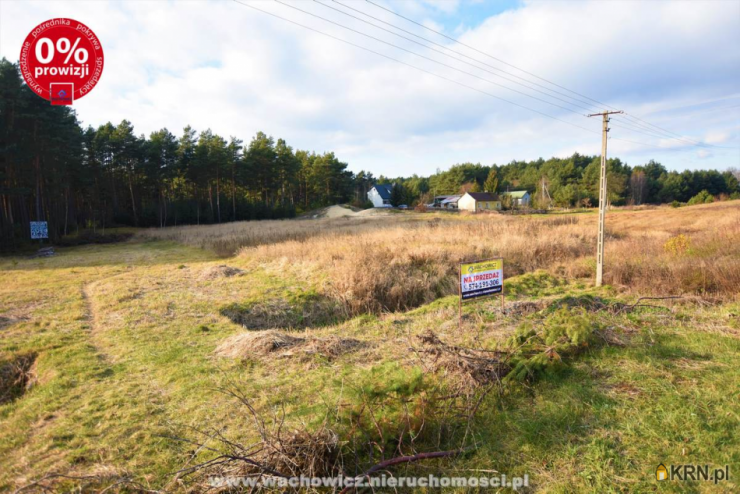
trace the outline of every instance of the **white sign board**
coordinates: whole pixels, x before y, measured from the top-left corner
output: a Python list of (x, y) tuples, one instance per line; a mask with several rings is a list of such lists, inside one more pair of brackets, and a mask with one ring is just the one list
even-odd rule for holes
[(465, 300), (493, 295), (502, 293), (503, 289), (503, 259), (493, 259), (489, 260), (461, 264), (460, 269), (460, 291), (461, 299)]
[(35, 222), (30, 222), (31, 239), (48, 239), (48, 223), (45, 221), (39, 221)]

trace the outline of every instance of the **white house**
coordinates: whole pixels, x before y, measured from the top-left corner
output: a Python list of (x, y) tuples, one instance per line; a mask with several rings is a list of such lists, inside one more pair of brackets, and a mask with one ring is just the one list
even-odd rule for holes
[(458, 206), (458, 202), (461, 196), (457, 195), (452, 196), (448, 196), (439, 203), (439, 207), (446, 209), (456, 209)]
[(391, 207), (391, 192), (392, 186), (387, 184), (377, 184), (371, 188), (367, 195), (368, 200), (372, 203), (374, 207), (385, 208)]
[(504, 193), (511, 197), (512, 201), (512, 206), (527, 207), (530, 203), (530, 194), (525, 190), (521, 190), (517, 191), (512, 191)]
[[(448, 199), (454, 196), (446, 195), (439, 195), (434, 197), (432, 205), (434, 207), (441, 207), (443, 201), (447, 200)], [(455, 196), (458, 197), (459, 199), (459, 196)]]
[(493, 211), (501, 209), (501, 202), (498, 196), (493, 195), (486, 192), (466, 192), (458, 201), (458, 208), (461, 210), (474, 211)]

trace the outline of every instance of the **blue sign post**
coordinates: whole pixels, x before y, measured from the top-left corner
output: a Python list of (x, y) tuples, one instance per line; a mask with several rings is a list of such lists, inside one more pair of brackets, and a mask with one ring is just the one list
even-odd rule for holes
[(41, 240), (44, 239), (48, 239), (48, 223), (45, 221), (34, 221), (30, 222), (31, 239), (37, 239)]

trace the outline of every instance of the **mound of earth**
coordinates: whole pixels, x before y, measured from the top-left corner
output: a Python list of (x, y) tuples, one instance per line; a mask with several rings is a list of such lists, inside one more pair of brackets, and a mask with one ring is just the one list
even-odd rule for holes
[(210, 280), (227, 277), (226, 278), (235, 276), (240, 275), (245, 272), (241, 269), (225, 265), (220, 265), (214, 266), (208, 268), (202, 272), (199, 278), (202, 280)]
[(374, 216), (384, 216), (399, 212), (398, 210), (387, 208), (377, 208), (361, 209), (346, 205), (335, 205), (315, 210), (305, 213), (299, 217), (299, 219), (348, 218), (352, 218)]
[(276, 330), (270, 330), (266, 331), (241, 333), (228, 338), (221, 343), (215, 350), (216, 355), (224, 357), (237, 358), (246, 358), (252, 356), (261, 356), (268, 355), (277, 351), (292, 347), (306, 341), (302, 338), (294, 337)]
[(320, 337), (297, 337), (275, 330), (241, 333), (230, 337), (223, 341), (214, 351), (217, 356), (242, 359), (253, 357), (290, 357), (309, 358), (317, 355), (331, 360), (344, 354), (352, 352), (364, 346), (363, 342), (355, 339), (334, 336)]
[(373, 216), (385, 216), (399, 213), (400, 211), (396, 209), (386, 208), (371, 208), (358, 212), (356, 216), (362, 217)]
[(357, 216), (356, 215), (363, 210), (346, 205), (335, 205), (311, 211), (300, 216), (300, 218), (305, 219), (334, 218), (349, 217)]

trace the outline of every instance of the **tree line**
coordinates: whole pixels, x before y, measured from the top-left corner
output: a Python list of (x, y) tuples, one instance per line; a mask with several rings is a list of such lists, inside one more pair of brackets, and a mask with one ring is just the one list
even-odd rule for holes
[[(178, 136), (165, 127), (146, 136), (136, 134), (131, 121), (83, 128), (70, 106), (52, 106), (29, 90), (22, 80), (17, 66), (2, 58), (0, 68), (0, 247), (12, 247), (30, 238), (29, 221), (47, 221), (52, 242), (77, 231), (115, 226), (155, 227), (248, 220), (288, 218), (305, 211), (332, 204), (350, 202), (358, 206), (368, 206), (367, 193), (375, 183), (395, 183), (393, 203), (412, 205), (431, 202), (432, 196), (470, 191), (504, 192), (509, 189), (525, 189), (560, 206), (595, 206), (598, 196), (599, 157), (574, 154), (571, 158), (512, 162), (505, 165), (460, 164), (426, 177), (375, 177), (368, 172), (353, 173), (335, 154), (295, 150), (284, 141), (259, 132), (246, 144), (237, 137), (224, 138), (207, 129), (198, 131), (187, 125)], [(703, 171), (669, 172), (663, 165), (653, 162), (631, 168), (616, 158), (608, 160), (609, 200), (614, 204), (634, 204), (687, 201), (702, 191), (712, 195), (738, 195), (738, 179), (732, 172)]]
[[(481, 191), (500, 194), (510, 190), (526, 190), (531, 193), (536, 207), (554, 206), (559, 207), (589, 207), (598, 205), (600, 165), (600, 155), (587, 156), (576, 153), (570, 157), (543, 159), (528, 161), (513, 161), (504, 165), (485, 165), (469, 163), (458, 164), (445, 171), (440, 170), (428, 177), (417, 176), (389, 178), (382, 176), (378, 178), (381, 183), (395, 184), (398, 201), (405, 204), (430, 203), (434, 196)], [(618, 158), (607, 159), (607, 193), (609, 203), (615, 205), (633, 205), (671, 203), (687, 203), (697, 196), (707, 197), (740, 199), (739, 170), (732, 169), (722, 172), (716, 170), (668, 171), (665, 166), (652, 160), (645, 164), (632, 167), (624, 163)]]
[(96, 128), (82, 128), (73, 110), (65, 106), (52, 106), (31, 92), (22, 81), (17, 66), (4, 59), (0, 62), (0, 231), (4, 245), (29, 238), (29, 221), (47, 221), (52, 241), (81, 229), (127, 225), (141, 227), (213, 223), (241, 220), (286, 218), (305, 210), (332, 204), (357, 200), (368, 191), (373, 178), (362, 173), (355, 175), (331, 151), (321, 154), (292, 148), (282, 139), (274, 139), (259, 131), (246, 145), (236, 137), (224, 138), (209, 130), (197, 131), (188, 125), (179, 136), (164, 128), (145, 136), (136, 134), (131, 122), (124, 120), (116, 125), (107, 123)]

